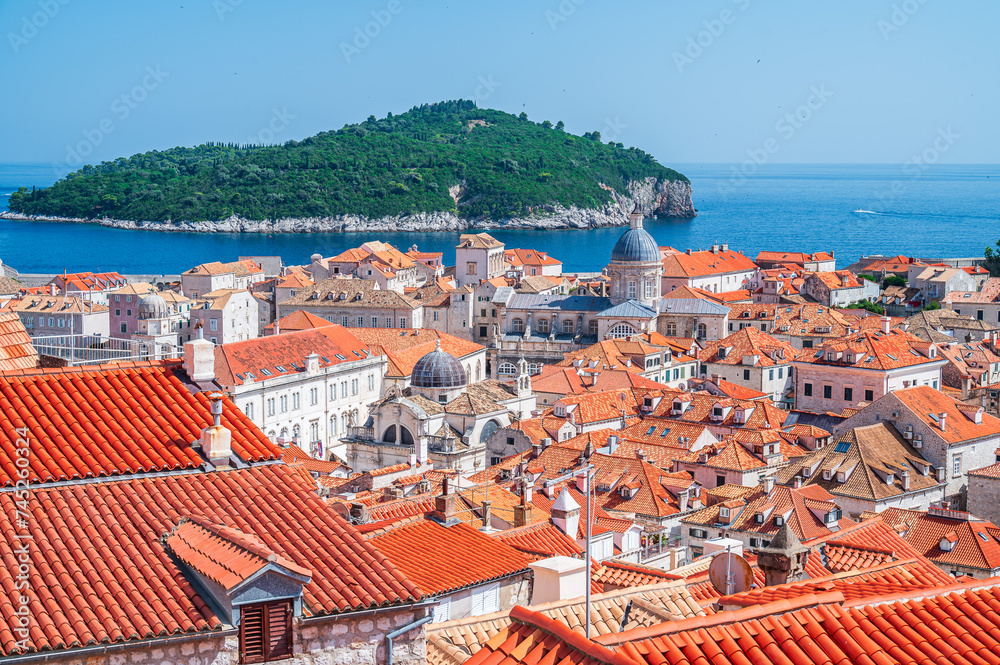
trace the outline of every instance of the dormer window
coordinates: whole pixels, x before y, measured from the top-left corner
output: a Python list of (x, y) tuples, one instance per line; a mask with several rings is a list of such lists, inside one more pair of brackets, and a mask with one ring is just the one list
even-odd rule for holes
[(763, 524), (764, 522), (764, 517), (763, 513), (756, 513), (755, 516), (755, 523), (758, 524)]
[(776, 526), (780, 527), (784, 525), (784, 517), (779, 515), (775, 517), (774, 521), (775, 525)]
[(720, 517), (724, 518), (728, 518), (730, 514), (729, 508), (724, 505), (720, 507), (719, 513)]

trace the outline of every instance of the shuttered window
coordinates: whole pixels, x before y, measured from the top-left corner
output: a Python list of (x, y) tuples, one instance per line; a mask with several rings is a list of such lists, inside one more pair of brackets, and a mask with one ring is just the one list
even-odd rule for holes
[(499, 584), (494, 583), (474, 589), (472, 595), (472, 616), (478, 616), (499, 611)]
[(292, 610), (289, 600), (271, 603), (251, 605), (241, 607), (240, 626), (240, 662), (245, 664), (264, 663), (290, 658), (292, 654)]

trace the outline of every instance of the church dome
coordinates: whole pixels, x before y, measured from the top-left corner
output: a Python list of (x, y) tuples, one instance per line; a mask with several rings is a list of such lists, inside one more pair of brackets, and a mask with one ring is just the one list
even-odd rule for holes
[(162, 319), (169, 317), (169, 309), (165, 300), (160, 296), (156, 294), (149, 294), (141, 299), (138, 305), (138, 319)]
[(414, 366), (411, 377), (411, 385), (418, 388), (450, 389), (464, 387), (467, 383), (467, 378), (465, 370), (459, 360), (441, 349), (439, 340), (436, 349), (420, 358)]
[(658, 246), (655, 240), (646, 230), (640, 226), (631, 228), (618, 239), (612, 251), (611, 260), (618, 262), (659, 262), (661, 258)]

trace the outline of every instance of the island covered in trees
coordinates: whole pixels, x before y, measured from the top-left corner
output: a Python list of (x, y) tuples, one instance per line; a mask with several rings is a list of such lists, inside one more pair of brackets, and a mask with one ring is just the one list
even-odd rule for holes
[(320, 218), (354, 215), (370, 219), (446, 212), (464, 220), (486, 221), (536, 217), (557, 209), (601, 209), (634, 195), (635, 183), (654, 183), (664, 190), (675, 185), (686, 189), (688, 199), (667, 207), (663, 201), (646, 201), (648, 212), (674, 216), (693, 216), (687, 177), (662, 165), (642, 150), (615, 142), (602, 142), (599, 131), (577, 136), (565, 131), (562, 122), (532, 122), (527, 116), (480, 108), (473, 101), (459, 100), (417, 106), (400, 115), (390, 114), (303, 139), (270, 146), (209, 143), (194, 147), (153, 151), (81, 168), (46, 189), (20, 189), (10, 197), (9, 210), (25, 215), (80, 219), (111, 219), (162, 222), (222, 220), (233, 217), (249, 220)]

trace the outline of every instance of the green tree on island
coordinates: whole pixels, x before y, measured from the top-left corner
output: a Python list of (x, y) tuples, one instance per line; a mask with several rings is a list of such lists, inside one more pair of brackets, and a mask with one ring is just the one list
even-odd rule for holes
[[(599, 131), (580, 137), (558, 132), (507, 113), (477, 107), (473, 101), (459, 100), (417, 106), (405, 113), (378, 119), (370, 115), (365, 122), (272, 146), (208, 143), (194, 147), (148, 152), (80, 168), (52, 186), (32, 192), (22, 187), (10, 197), (9, 206), (13, 212), (78, 218), (108, 217), (141, 221), (212, 221), (235, 215), (253, 220), (353, 214), (372, 217), (452, 210), (465, 219), (502, 219), (525, 215), (547, 204), (597, 209), (613, 198), (603, 185), (627, 195), (629, 181), (650, 177), (663, 181), (688, 181), (682, 174), (661, 165), (643, 150), (601, 144)], [(463, 195), (457, 206), (448, 189), (462, 183)]]

